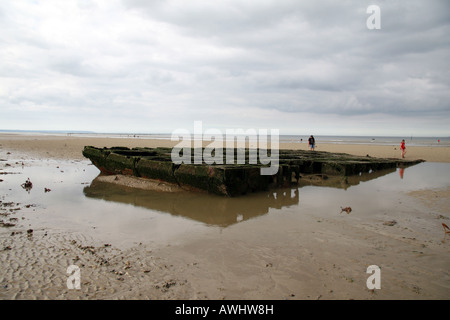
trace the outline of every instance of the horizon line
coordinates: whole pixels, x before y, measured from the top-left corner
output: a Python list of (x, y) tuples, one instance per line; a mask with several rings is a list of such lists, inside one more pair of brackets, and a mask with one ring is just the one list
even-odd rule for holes
[[(45, 133), (52, 134), (50, 133), (67, 134), (102, 134), (125, 135), (171, 135), (173, 132), (104, 132), (84, 130), (51, 130), (29, 129), (0, 129), (0, 133)], [(437, 136), (435, 135), (406, 135), (402, 136), (398, 135), (353, 135), (343, 134), (339, 135), (321, 134), (313, 134), (315, 136), (319, 137), (323, 136), (327, 137), (366, 137), (370, 138), (383, 137), (424, 138), (450, 138), (450, 135)], [(299, 134), (280, 134), (280, 136), (310, 136), (311, 134)]]

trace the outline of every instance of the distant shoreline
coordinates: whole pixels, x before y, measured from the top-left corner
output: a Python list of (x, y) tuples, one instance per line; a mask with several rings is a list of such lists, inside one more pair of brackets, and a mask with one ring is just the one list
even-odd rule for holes
[[(414, 137), (386, 136), (344, 136), (314, 135), (317, 144), (359, 145), (374, 145), (395, 146), (400, 145), (401, 140), (405, 139), (407, 145), (412, 146), (441, 147), (450, 147), (450, 137)], [(85, 131), (38, 131), (16, 130), (0, 130), (0, 135), (37, 136), (71, 137), (86, 138), (99, 138), (149, 140), (164, 140), (171, 141), (171, 133), (101, 133)], [(289, 143), (306, 144), (310, 135), (279, 135), (279, 143)]]
[[(131, 148), (136, 147), (173, 147), (179, 143), (178, 141), (172, 141), (169, 139), (145, 138), (123, 137), (119, 138), (105, 137), (93, 137), (73, 135), (15, 134), (10, 134), (0, 133), (0, 149), (28, 154), (41, 158), (75, 159), (80, 160), (85, 159), (82, 154), (84, 146), (106, 147), (123, 146)], [(361, 156), (366, 156), (386, 158), (400, 158), (400, 143), (388, 145), (373, 144), (369, 143), (364, 144), (348, 143), (328, 143), (322, 142), (318, 136), (316, 142), (316, 150), (338, 153), (346, 153)], [(414, 160), (421, 159), (431, 162), (441, 162), (450, 163), (450, 146), (443, 145), (439, 147), (431, 146), (412, 146), (407, 142), (407, 151), (406, 158)], [(300, 142), (286, 142), (280, 141), (279, 149), (308, 150), (308, 146), (307, 141)], [(210, 142), (204, 142), (205, 146)]]

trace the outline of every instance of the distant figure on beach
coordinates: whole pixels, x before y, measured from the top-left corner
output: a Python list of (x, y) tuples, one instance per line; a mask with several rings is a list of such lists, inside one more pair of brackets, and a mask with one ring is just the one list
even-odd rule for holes
[(400, 150), (401, 148), (401, 157), (404, 158), (404, 156), (406, 153), (405, 140), (403, 139), (401, 143)]
[(310, 149), (310, 150), (314, 151), (315, 149), (315, 139), (312, 134), (308, 140)]

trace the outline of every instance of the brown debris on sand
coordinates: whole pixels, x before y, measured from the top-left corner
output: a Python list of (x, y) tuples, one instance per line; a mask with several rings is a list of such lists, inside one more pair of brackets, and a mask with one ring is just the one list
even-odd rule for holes
[(16, 224), (7, 222), (0, 221), (0, 226), (3, 227), (12, 227), (16, 226)]
[(33, 185), (29, 178), (28, 178), (25, 183), (24, 183), (21, 185), (23, 189), (27, 190), (28, 192), (33, 186)]
[(352, 208), (351, 207), (347, 207), (343, 208), (341, 206), (341, 212), (339, 213), (346, 212), (348, 215), (352, 210)]

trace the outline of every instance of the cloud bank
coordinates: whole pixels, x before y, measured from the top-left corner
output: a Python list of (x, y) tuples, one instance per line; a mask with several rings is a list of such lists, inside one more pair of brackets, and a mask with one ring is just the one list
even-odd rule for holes
[[(101, 132), (170, 132), (179, 127), (191, 128), (194, 120), (202, 120), (205, 126), (219, 128), (279, 128), (282, 134), (316, 134), (450, 136), (448, 125), (450, 118), (450, 4), (446, 1), (309, 1), (287, 0), (240, 1), (234, 0), (212, 1), (200, 0), (127, 0), (31, 1), (19, 0), (0, 2), (0, 129), (87, 130)], [(369, 30), (365, 24), (369, 14), (365, 11), (370, 4), (379, 5), (381, 12), (381, 30)]]

